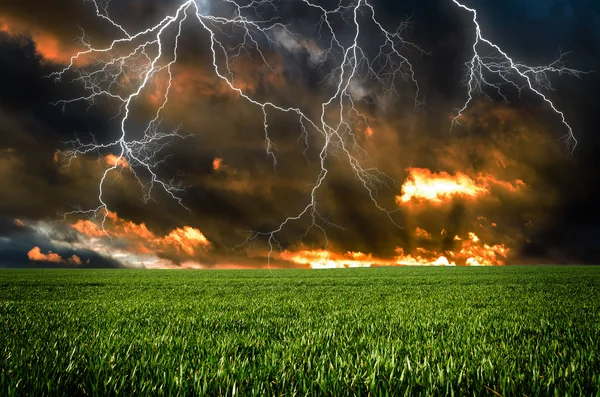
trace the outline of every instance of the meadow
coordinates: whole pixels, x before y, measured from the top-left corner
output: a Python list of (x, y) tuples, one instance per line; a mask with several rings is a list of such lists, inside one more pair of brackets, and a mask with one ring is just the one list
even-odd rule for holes
[(577, 395), (600, 396), (600, 267), (543, 266), (487, 268), (385, 268), (312, 271), (302, 270), (200, 271), (172, 270), (0, 270), (0, 395), (233, 395), (338, 396), (453, 395), (496, 396)]

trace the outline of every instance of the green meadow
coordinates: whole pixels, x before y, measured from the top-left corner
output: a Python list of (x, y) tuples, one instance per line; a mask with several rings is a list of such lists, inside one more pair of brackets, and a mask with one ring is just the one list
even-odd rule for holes
[(535, 267), (467, 268), (385, 268), (312, 271), (304, 270), (204, 271), (170, 270), (0, 270), (0, 395), (126, 395), (354, 396), (439, 395), (500, 396), (575, 395), (600, 396), (600, 267), (541, 266)]

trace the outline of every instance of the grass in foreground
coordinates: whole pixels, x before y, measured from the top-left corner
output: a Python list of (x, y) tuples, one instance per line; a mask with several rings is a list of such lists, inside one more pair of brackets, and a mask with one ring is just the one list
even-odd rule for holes
[(316, 271), (152, 271), (118, 270), (0, 270), (0, 395), (109, 395), (114, 394), (253, 395), (600, 395), (600, 267), (508, 267), (504, 268), (405, 268)]

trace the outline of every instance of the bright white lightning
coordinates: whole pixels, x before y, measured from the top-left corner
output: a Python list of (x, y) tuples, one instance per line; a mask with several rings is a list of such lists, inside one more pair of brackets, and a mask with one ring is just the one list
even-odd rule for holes
[[(387, 215), (395, 225), (392, 212), (377, 201), (377, 187), (395, 185), (392, 178), (373, 167), (363, 167), (367, 154), (359, 145), (353, 132), (353, 125), (359, 120), (366, 123), (366, 119), (355, 106), (354, 86), (368, 80), (380, 84), (384, 93), (397, 93), (396, 81), (398, 77), (413, 84), (415, 88), (415, 107), (421, 106), (420, 90), (413, 68), (405, 53), (412, 50), (420, 54), (426, 53), (402, 37), (407, 24), (403, 22), (396, 31), (387, 31), (376, 17), (375, 9), (368, 0), (342, 0), (330, 9), (310, 0), (294, 0), (319, 13), (318, 33), (321, 43), (325, 34), (329, 39), (329, 46), (310, 57), (322, 68), (334, 64), (325, 80), (333, 87), (331, 96), (318, 106), (319, 111), (307, 112), (301, 109), (258, 99), (236, 86), (235, 74), (230, 67), (243, 52), (256, 51), (267, 68), (271, 68), (262, 48), (277, 46), (282, 35), (293, 39), (298, 37), (280, 18), (262, 18), (262, 9), (277, 13), (279, 0), (223, 1), (211, 3), (207, 0), (185, 0), (176, 11), (148, 29), (133, 34), (109, 16), (108, 5), (92, 0), (98, 16), (107, 21), (122, 36), (105, 47), (97, 48), (82, 40), (88, 48), (73, 56), (69, 65), (51, 76), (61, 80), (69, 71), (76, 74), (75, 80), (83, 83), (88, 95), (58, 102), (63, 106), (78, 101), (94, 101), (104, 96), (121, 104), (119, 138), (109, 143), (83, 142), (78, 138), (70, 142), (71, 148), (62, 152), (67, 162), (80, 155), (109, 150), (119, 153), (115, 164), (105, 169), (99, 183), (98, 206), (88, 210), (78, 209), (69, 213), (87, 214), (93, 217), (103, 215), (102, 226), (107, 219), (108, 207), (103, 193), (108, 173), (119, 168), (119, 161), (125, 159), (144, 192), (144, 200), (150, 200), (153, 189), (158, 186), (183, 206), (181, 195), (186, 186), (161, 178), (157, 170), (164, 158), (158, 157), (172, 139), (185, 138), (178, 130), (163, 132), (161, 128), (162, 112), (168, 103), (172, 80), (172, 67), (178, 60), (178, 46), (185, 24), (195, 22), (204, 30), (209, 41), (215, 76), (248, 102), (262, 109), (266, 154), (277, 168), (276, 148), (269, 135), (268, 116), (271, 111), (297, 115), (307, 145), (310, 130), (321, 135), (323, 144), (319, 151), (320, 168), (313, 182), (309, 201), (300, 212), (285, 219), (273, 230), (265, 232), (253, 231), (244, 244), (265, 237), (270, 247), (269, 262), (275, 244), (279, 245), (277, 235), (291, 222), (310, 216), (312, 222), (305, 235), (313, 228), (320, 230), (327, 241), (325, 226), (336, 226), (318, 212), (317, 192), (328, 176), (327, 159), (329, 154), (341, 155), (352, 169), (359, 182), (363, 185), (376, 207)], [(486, 86), (495, 87), (500, 93), (500, 85), (489, 83), (482, 77), (485, 71), (497, 75), (505, 82), (519, 89), (523, 88), (509, 78), (515, 73), (525, 79), (527, 86), (552, 106), (569, 129), (569, 139), (575, 139), (563, 115), (540, 90), (549, 87), (546, 73), (554, 72), (578, 75), (577, 71), (561, 67), (560, 61), (544, 67), (530, 67), (514, 62), (494, 44), (482, 37), (476, 11), (453, 0), (459, 7), (472, 12), (477, 34), (468, 80), (469, 98), (455, 119), (456, 123), (471, 101), (473, 95)], [(156, 112), (141, 133), (131, 130), (132, 105), (161, 73), (168, 75), (168, 85)], [(368, 23), (379, 29), (381, 40), (378, 54), (371, 56), (361, 46), (361, 23)], [(503, 59), (480, 56), (476, 47), (484, 42), (502, 54)], [(343, 40), (336, 28), (341, 20), (354, 31), (352, 38)], [(229, 12), (228, 16), (210, 14), (216, 3)], [(84, 57), (95, 57), (95, 62), (78, 67), (76, 62)], [(177, 29), (173, 39), (168, 34), (172, 28)], [(227, 44), (235, 38), (239, 41), (236, 45)], [(229, 33), (237, 30), (243, 34)]]
[[(567, 134), (562, 138), (572, 153), (575, 149), (577, 142), (572, 129), (563, 112), (559, 110), (548, 96), (544, 93), (553, 90), (548, 75), (552, 73), (560, 75), (564, 74), (579, 77), (586, 72), (573, 69), (564, 66), (563, 59), (566, 54), (561, 53), (558, 59), (547, 65), (531, 66), (515, 61), (496, 44), (484, 37), (478, 20), (477, 10), (466, 6), (457, 0), (452, 0), (457, 6), (471, 13), (473, 22), (475, 26), (475, 40), (473, 44), (473, 58), (466, 63), (468, 69), (465, 81), (468, 91), (468, 98), (452, 121), (452, 125), (460, 124), (460, 119), (476, 94), (482, 94), (487, 96), (484, 91), (485, 88), (490, 88), (496, 91), (504, 100), (508, 102), (507, 98), (502, 90), (504, 85), (508, 85), (516, 89), (520, 95), (523, 90), (527, 89), (547, 103), (552, 110), (560, 117), (562, 124), (567, 128)], [(484, 45), (490, 47), (496, 54), (492, 56), (481, 55), (480, 47)], [(486, 80), (486, 74), (499, 79), (496, 83)]]
[[(263, 110), (266, 154), (277, 167), (276, 149), (269, 136), (268, 113), (274, 111), (296, 114), (301, 124), (306, 141), (310, 129), (322, 135), (323, 145), (319, 152), (320, 169), (312, 186), (310, 202), (299, 213), (283, 220), (277, 229), (267, 232), (252, 232), (246, 243), (264, 236), (270, 245), (269, 260), (278, 233), (290, 222), (308, 216), (313, 220), (307, 232), (313, 227), (322, 231), (327, 240), (324, 226), (336, 226), (318, 213), (317, 191), (322, 185), (329, 171), (326, 162), (329, 153), (336, 148), (341, 152), (377, 207), (393, 221), (391, 214), (395, 211), (386, 209), (376, 201), (377, 186), (393, 184), (392, 179), (374, 167), (363, 168), (361, 159), (366, 153), (359, 146), (352, 131), (355, 119), (367, 120), (356, 108), (350, 87), (358, 79), (371, 79), (381, 84), (386, 92), (396, 92), (395, 81), (397, 77), (414, 82), (416, 89), (415, 106), (420, 105), (419, 88), (412, 66), (402, 51), (408, 48), (425, 53), (416, 46), (401, 37), (405, 24), (393, 32), (386, 30), (376, 19), (375, 10), (367, 0), (354, 0), (345, 5), (343, 0), (334, 8), (329, 10), (308, 0), (299, 0), (320, 13), (319, 29), (330, 36), (330, 46), (319, 53), (320, 68), (328, 61), (338, 62), (326, 78), (333, 83), (334, 93), (320, 105), (319, 119), (312, 118), (298, 107), (281, 106), (275, 103), (259, 101), (235, 85), (235, 77), (229, 65), (244, 51), (254, 50), (259, 54), (266, 66), (270, 68), (258, 41), (276, 46), (275, 33), (283, 31), (292, 37), (296, 36), (280, 19), (261, 19), (258, 9), (265, 6), (277, 9), (274, 0), (253, 1), (244, 5), (232, 0), (222, 1), (233, 10), (230, 17), (215, 16), (204, 13), (209, 7), (192, 0), (184, 1), (174, 14), (166, 17), (156, 25), (141, 32), (131, 33), (108, 16), (107, 6), (102, 7), (94, 0), (97, 15), (107, 20), (125, 36), (102, 48), (95, 48), (88, 44), (88, 49), (73, 56), (69, 65), (52, 76), (60, 79), (71, 70), (88, 91), (88, 95), (58, 102), (63, 105), (78, 101), (93, 101), (102, 96), (121, 102), (120, 138), (107, 144), (84, 143), (77, 139), (70, 142), (72, 148), (62, 152), (68, 161), (78, 156), (109, 149), (118, 149), (117, 163), (106, 169), (99, 183), (99, 206), (88, 210), (77, 210), (69, 213), (89, 214), (93, 217), (103, 213), (102, 224), (106, 221), (108, 206), (104, 199), (104, 187), (108, 174), (118, 167), (118, 161), (125, 158), (145, 192), (144, 199), (149, 200), (153, 188), (158, 185), (172, 197), (182, 203), (179, 193), (183, 191), (183, 186), (160, 180), (155, 169), (161, 162), (156, 157), (170, 139), (182, 137), (177, 131), (159, 132), (161, 113), (167, 104), (172, 79), (171, 66), (177, 62), (178, 43), (185, 20), (193, 17), (206, 32), (209, 39), (215, 75), (246, 100)], [(169, 83), (162, 103), (139, 139), (133, 138), (128, 126), (132, 103), (162, 70), (167, 70)], [(379, 53), (371, 60), (359, 44), (361, 34), (359, 18), (367, 16), (377, 26), (383, 38)], [(333, 20), (338, 16), (355, 29), (353, 40), (343, 45), (335, 30)], [(178, 25), (172, 54), (163, 54), (166, 31), (171, 25)], [(235, 46), (229, 46), (224, 42), (232, 37), (223, 31), (226, 27), (243, 29), (242, 42)], [(97, 62), (88, 67), (76, 68), (76, 60), (89, 55), (98, 56)], [(149, 182), (137, 174), (144, 171), (149, 177)], [(126, 94), (122, 93), (128, 88), (132, 91)]]

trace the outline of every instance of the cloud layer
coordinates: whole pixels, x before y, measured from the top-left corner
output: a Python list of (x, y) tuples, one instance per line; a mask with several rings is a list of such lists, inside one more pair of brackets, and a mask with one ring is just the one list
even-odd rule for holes
[[(138, 182), (150, 178), (113, 151), (97, 151), (69, 157), (70, 141), (103, 143), (112, 140), (119, 129), (119, 108), (108, 102), (71, 104), (63, 110), (50, 103), (84, 94), (82, 85), (64, 80), (59, 84), (44, 77), (65, 66), (72, 54), (85, 47), (73, 39), (82, 36), (77, 24), (85, 27), (85, 42), (106, 43), (118, 35), (99, 18), (91, 2), (56, 2), (44, 16), (36, 2), (6, 2), (0, 13), (0, 84), (0, 186), (0, 247), (6, 266), (245, 267), (264, 267), (273, 245), (272, 267), (340, 267), (420, 264), (445, 265), (509, 264), (532, 261), (587, 262), (596, 259), (588, 241), (598, 230), (583, 217), (570, 225), (565, 213), (593, 195), (590, 189), (597, 177), (584, 152), (573, 160), (556, 140), (563, 133), (544, 105), (530, 98), (511, 97), (511, 104), (479, 98), (461, 120), (462, 127), (449, 131), (449, 119), (460, 95), (462, 64), (469, 52), (465, 18), (448, 7), (430, 11), (411, 3), (417, 11), (410, 39), (425, 43), (431, 57), (412, 52), (429, 108), (414, 110), (414, 86), (398, 81), (400, 96), (384, 95), (376, 82), (357, 82), (350, 91), (365, 118), (352, 124), (353, 137), (364, 150), (364, 167), (377, 167), (391, 178), (376, 188), (377, 200), (392, 212), (388, 215), (377, 208), (348, 163), (334, 149), (327, 161), (327, 182), (318, 192), (319, 211), (331, 225), (324, 231), (311, 226), (310, 216), (285, 225), (274, 244), (260, 237), (244, 243), (252, 231), (269, 232), (305, 207), (319, 169), (319, 150), (322, 137), (314, 131), (305, 132), (294, 115), (273, 113), (267, 117), (278, 166), (266, 152), (262, 110), (244, 100), (215, 76), (209, 61), (210, 41), (191, 27), (182, 40), (181, 61), (173, 67), (172, 90), (159, 127), (169, 132), (176, 128), (187, 138), (174, 141), (159, 151), (158, 175), (186, 186), (181, 205), (157, 188), (149, 197)], [(255, 54), (241, 55), (234, 65), (235, 86), (259, 98), (276, 98), (280, 104), (295, 104), (310, 113), (332, 88), (328, 80), (323, 41), (312, 33), (311, 14), (289, 17), (300, 36), (280, 29), (273, 33), (271, 47), (265, 53), (270, 69)], [(594, 153), (586, 134), (595, 125), (591, 108), (594, 99), (586, 88), (568, 90), (557, 97), (583, 134), (582, 149)], [(114, 5), (114, 16), (130, 28), (145, 28), (173, 5), (155, 1)], [(130, 128), (136, 132), (155, 111), (167, 87), (167, 74), (162, 73), (152, 83), (135, 104)], [(68, 215), (73, 210), (98, 206), (98, 181), (109, 166), (104, 194), (110, 210), (95, 217)], [(577, 229), (590, 227), (584, 237), (557, 247), (555, 240), (565, 228)], [(404, 11), (383, 2), (379, 7), (388, 11), (390, 23), (400, 20)], [(443, 20), (444, 14), (449, 22), (434, 29), (425, 29), (423, 22)], [(552, 33), (551, 24), (544, 18), (538, 27)], [(595, 46), (583, 53), (598, 59)], [(127, 75), (117, 79), (127, 91)], [(550, 48), (552, 43), (541, 42), (541, 49)], [(82, 59), (82, 67), (93, 60)]]

